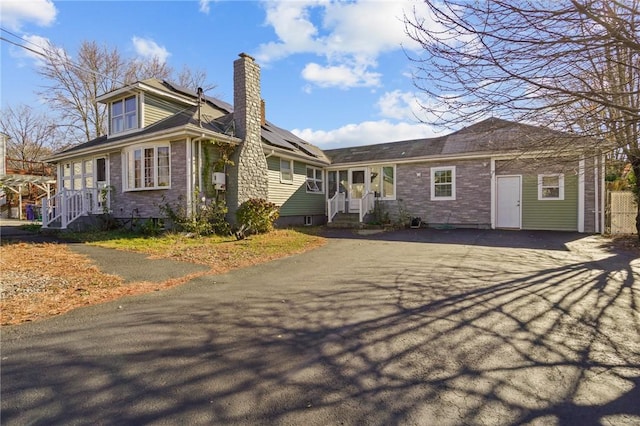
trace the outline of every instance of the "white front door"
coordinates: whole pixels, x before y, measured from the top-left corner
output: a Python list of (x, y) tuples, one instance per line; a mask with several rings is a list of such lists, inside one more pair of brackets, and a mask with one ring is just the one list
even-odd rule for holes
[(497, 196), (496, 205), (496, 228), (510, 228), (521, 229), (521, 176), (497, 176), (496, 184), (497, 188), (496, 192)]
[(349, 169), (348, 176), (349, 187), (348, 196), (349, 212), (354, 213), (359, 211), (361, 198), (363, 197), (366, 191), (366, 186), (365, 174), (366, 170), (364, 168), (360, 169)]

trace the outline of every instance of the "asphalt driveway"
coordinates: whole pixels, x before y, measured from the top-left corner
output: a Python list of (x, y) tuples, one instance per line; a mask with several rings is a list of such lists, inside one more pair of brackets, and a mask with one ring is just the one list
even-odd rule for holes
[(1, 366), (1, 424), (6, 425), (106, 424), (391, 425), (398, 424), (429, 425), (640, 425), (640, 260), (629, 254), (602, 249), (599, 237), (576, 234), (463, 230), (408, 230), (363, 237), (338, 232), (331, 234), (329, 244), (315, 251), (222, 275), (202, 277), (178, 288), (82, 309), (54, 319), (2, 329)]

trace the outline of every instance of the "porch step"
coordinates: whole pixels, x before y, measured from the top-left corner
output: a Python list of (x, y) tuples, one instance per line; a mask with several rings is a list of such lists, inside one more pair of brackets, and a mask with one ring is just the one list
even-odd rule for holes
[(361, 228), (365, 226), (363, 223), (359, 222), (359, 213), (337, 213), (331, 222), (327, 224), (328, 227), (337, 228)]

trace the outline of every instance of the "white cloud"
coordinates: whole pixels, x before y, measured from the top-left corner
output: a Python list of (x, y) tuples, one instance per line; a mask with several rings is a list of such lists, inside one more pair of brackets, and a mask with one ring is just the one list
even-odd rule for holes
[(46, 54), (51, 57), (50, 53), (58, 52), (53, 57), (62, 58), (68, 58), (68, 56), (64, 50), (53, 45), (48, 38), (36, 35), (31, 35), (27, 34), (22, 36), (22, 40), (21, 44), (29, 49), (20, 48), (16, 46), (12, 46), (10, 52), (11, 56), (17, 59), (18, 66), (26, 66), (25, 60), (32, 60), (36, 66), (42, 66), (46, 63), (42, 54)]
[(432, 114), (424, 109), (430, 105), (428, 98), (422, 92), (405, 92), (396, 90), (382, 94), (376, 103), (379, 113), (382, 119), (377, 121), (367, 121), (356, 124), (348, 124), (334, 130), (293, 129), (293, 133), (305, 140), (324, 149), (375, 144), (396, 141), (426, 138), (438, 136), (441, 129), (425, 124), (429, 117), (434, 118)]
[(292, 133), (305, 140), (323, 149), (339, 148), (344, 147), (366, 145), (397, 141), (432, 137), (436, 135), (435, 131), (425, 124), (415, 122), (413, 123), (405, 122), (393, 123), (387, 120), (382, 120), (378, 121), (368, 121), (357, 124), (349, 124), (333, 130), (293, 129)]
[(0, 22), (3, 27), (15, 31), (20, 30), (23, 25), (28, 22), (32, 22), (39, 26), (47, 26), (52, 24), (55, 20), (57, 13), (55, 6), (51, 0), (2, 0), (0, 3)]
[(138, 55), (148, 59), (157, 58), (160, 62), (164, 63), (170, 55), (164, 46), (159, 46), (156, 42), (151, 39), (141, 38), (142, 37), (133, 36), (132, 41), (135, 51)]
[(321, 87), (338, 87), (343, 88), (380, 86), (381, 73), (367, 72), (364, 67), (350, 67), (346, 65), (330, 66), (324, 66), (314, 63), (308, 63), (302, 71), (302, 76), (305, 80), (315, 84)]
[[(325, 58), (327, 65), (308, 64), (302, 76), (310, 82), (325, 87), (329, 86), (350, 87), (368, 85), (377, 85), (380, 75), (370, 70), (376, 68), (379, 55), (404, 48), (412, 50), (420, 47), (406, 35), (403, 18), (405, 13), (410, 13), (413, 7), (420, 9), (422, 3), (416, 0), (390, 1), (363, 1), (337, 2), (326, 0), (305, 0), (303, 1), (263, 2), (266, 12), (266, 25), (272, 26), (279, 40), (260, 45), (258, 51), (255, 55), (259, 62), (266, 65), (270, 62), (295, 54), (314, 54)], [(329, 81), (319, 78), (315, 72), (320, 70), (330, 71), (332, 75)], [(352, 72), (346, 72), (345, 68), (351, 68)], [(353, 78), (358, 75), (364, 78)]]
[(38, 63), (42, 63), (43, 59), (44, 58), (40, 55), (46, 53), (50, 49), (52, 49), (52, 44), (48, 38), (36, 35), (25, 35), (21, 37), (27, 42), (23, 44), (32, 50), (21, 49), (22, 57), (25, 57), (33, 59)]
[(384, 93), (378, 100), (376, 105), (379, 110), (382, 117), (400, 120), (417, 120), (426, 121), (430, 114), (427, 110), (431, 107), (434, 108), (433, 102), (423, 92), (405, 92), (398, 90)]
[(211, 0), (199, 0), (199, 11), (203, 13), (207, 14), (210, 12), (210, 8), (209, 4)]

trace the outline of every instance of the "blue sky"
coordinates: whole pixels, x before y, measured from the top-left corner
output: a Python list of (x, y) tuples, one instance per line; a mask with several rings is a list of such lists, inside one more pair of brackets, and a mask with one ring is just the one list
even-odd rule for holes
[[(294, 0), (290, 1), (96, 1), (0, 0), (0, 21), (2, 28), (16, 35), (18, 39), (2, 31), (2, 36), (34, 48), (48, 41), (73, 56), (82, 41), (87, 40), (117, 48), (123, 55), (131, 58), (156, 56), (178, 70), (185, 66), (206, 71), (210, 83), (217, 85), (206, 94), (233, 103), (232, 63), (242, 51), (252, 55), (261, 66), (262, 96), (265, 100), (268, 120), (325, 149), (434, 136), (435, 132), (427, 125), (419, 122), (415, 115), (425, 118), (418, 103), (428, 104), (429, 100), (415, 90), (411, 79), (412, 65), (404, 52), (419, 52), (419, 48), (404, 34), (403, 13), (420, 6), (419, 0), (365, 1)], [(37, 72), (38, 60), (32, 53), (3, 41), (1, 45), (1, 107), (29, 104), (44, 109), (35, 93), (43, 83)]]

